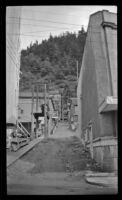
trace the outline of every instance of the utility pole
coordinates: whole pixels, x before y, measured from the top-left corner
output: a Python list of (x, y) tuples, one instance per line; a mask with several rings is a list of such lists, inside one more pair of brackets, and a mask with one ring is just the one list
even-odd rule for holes
[(61, 121), (62, 119), (62, 92), (61, 94)]
[(46, 100), (46, 94), (47, 96), (46, 91), (46, 84), (44, 84), (44, 88), (45, 98), (45, 109), (43, 110), (45, 110), (44, 114), (45, 120), (45, 138), (47, 138), (48, 134), (47, 130), (48, 132), (47, 127), (47, 113)]
[(77, 74), (77, 84), (78, 82), (78, 59), (76, 62)]
[(32, 98), (31, 111), (31, 139), (35, 138), (34, 137), (34, 132), (33, 121), (34, 123), (33, 118), (33, 112), (34, 98), (34, 85), (32, 83)]
[[(39, 87), (38, 83), (36, 83), (36, 111), (38, 114), (38, 87)], [(35, 137), (37, 137), (37, 133), (38, 123), (36, 119), (36, 130)]]
[(36, 112), (38, 112), (38, 82), (36, 85)]

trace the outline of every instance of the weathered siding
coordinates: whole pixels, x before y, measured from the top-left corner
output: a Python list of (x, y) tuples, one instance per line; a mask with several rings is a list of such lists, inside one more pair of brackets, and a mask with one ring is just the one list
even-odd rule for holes
[[(106, 40), (108, 50), (109, 60), (110, 73), (111, 79), (112, 94), (113, 96), (117, 96), (117, 28), (114, 29), (111, 27), (106, 26), (105, 28)], [(116, 15), (115, 14), (114, 19), (116, 19)], [(114, 23), (117, 24), (117, 21)]]
[(81, 119), (82, 136), (85, 136), (84, 140), (87, 146), (90, 149), (91, 155), (105, 170), (117, 170), (117, 138), (115, 138), (117, 135), (117, 116), (116, 111), (112, 111), (99, 113), (99, 109), (102, 104), (107, 96), (117, 96), (117, 41), (116, 32), (117, 26), (116, 15), (107, 11), (100, 11), (90, 16), (89, 24), (87, 34), (86, 42), (84, 50), (83, 59), (80, 74), (80, 79), (78, 84), (77, 95), (79, 97), (78, 102), (79, 110), (81, 109), (79, 124)]
[(83, 69), (82, 90), (82, 96), (81, 100), (82, 106), (82, 128), (84, 131), (87, 127), (89, 122), (92, 121), (93, 123), (92, 127), (93, 133), (93, 138), (95, 138), (99, 133), (100, 129), (99, 129), (98, 110), (98, 98), (96, 82), (95, 62), (95, 58), (94, 57), (92, 44), (90, 41), (90, 33), (89, 31), (87, 37), (86, 41), (86, 45), (84, 51), (83, 61), (82, 65)]
[[(106, 33), (102, 25), (104, 13), (108, 12), (106, 11), (102, 11), (104, 12), (99, 12), (91, 16), (89, 24), (87, 40), (91, 43), (92, 47), (93, 55), (91, 54), (87, 54), (87, 55), (91, 61), (92, 62), (94, 56), (94, 66), (96, 74), (96, 79), (97, 93), (99, 94), (95, 94), (98, 96), (98, 107), (100, 106), (103, 101), (106, 97), (107, 96), (116, 95), (117, 93), (117, 83), (116, 85), (117, 79), (117, 69), (116, 65), (117, 57), (117, 53), (113, 52), (117, 52), (116, 45), (117, 47), (116, 42), (117, 39), (113, 30), (112, 32), (109, 31), (109, 41), (107, 36), (106, 38)], [(100, 125), (100, 129), (97, 133), (97, 136), (94, 132), (95, 137), (99, 136), (112, 135), (114, 134), (114, 117), (113, 115), (108, 113), (109, 114), (99, 114), (98, 118), (99, 118)], [(85, 82), (85, 84), (89, 81), (91, 82), (92, 80), (84, 78)], [(115, 46), (115, 47), (115, 51), (112, 51), (111, 49), (111, 45)], [(89, 76), (94, 76), (94, 72), (91, 72), (93, 73)], [(110, 43), (111, 35), (113, 39)], [(84, 64), (87, 66), (88, 65), (87, 63), (88, 61)], [(111, 77), (112, 75), (113, 73), (113, 78)], [(108, 29), (105, 30), (109, 30), (109, 28)], [(89, 47), (90, 46), (86, 47), (89, 48)], [(106, 47), (108, 46), (109, 48)], [(90, 110), (89, 113), (91, 112)]]
[(118, 153), (117, 144), (116, 141), (114, 145), (110, 145), (102, 146), (100, 145), (96, 147), (94, 147), (94, 156), (97, 161), (105, 171), (113, 171), (113, 168), (116, 172), (118, 170), (117, 161), (118, 157)]
[(11, 123), (16, 124), (17, 117), (18, 113), (18, 98), (19, 82), (19, 78), (20, 60), (20, 40), (19, 36), (20, 32), (20, 21), (21, 9), (22, 8), (18, 7), (10, 6), (12, 7), (7, 7), (6, 14), (6, 111), (7, 123)]
[[(18, 119), (22, 122), (31, 122), (31, 113), (32, 101), (31, 97), (30, 99), (28, 98), (19, 98), (19, 114), (18, 114), (20, 118)], [(43, 99), (39, 100), (40, 102), (40, 104), (39, 103), (38, 106), (38, 111), (41, 111), (40, 105), (44, 103), (44, 100)], [(36, 112), (36, 99), (34, 99), (33, 110), (33, 112)], [(23, 110), (22, 114), (21, 111), (21, 110)]]
[(90, 41), (91, 39), (94, 55), (95, 61), (96, 79), (97, 88), (98, 94), (98, 105), (100, 105), (105, 98), (106, 96), (110, 96), (112, 95), (111, 90), (111, 85), (109, 76), (109, 72), (108, 65), (109, 65), (108, 60), (108, 56), (106, 47), (106, 43), (104, 30), (102, 26), (103, 18), (103, 14), (102, 12), (98, 12), (95, 14), (91, 15), (89, 25), (90, 23), (90, 29), (89, 31), (91, 32), (90, 37)]
[(81, 68), (79, 77), (78, 82), (77, 91), (77, 95), (78, 107), (77, 112), (78, 110), (77, 114), (78, 112), (78, 131), (77, 129), (78, 133), (78, 136), (81, 137), (82, 137), (82, 126), (81, 111), (81, 84), (82, 80), (81, 82), (82, 78), (82, 68)]

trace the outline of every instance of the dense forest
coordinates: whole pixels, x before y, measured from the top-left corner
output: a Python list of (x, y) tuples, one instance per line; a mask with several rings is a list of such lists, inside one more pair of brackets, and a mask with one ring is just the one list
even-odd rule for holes
[(80, 70), (81, 64), (86, 35), (86, 33), (83, 28), (77, 33), (78, 34), (67, 32), (62, 34), (58, 36), (54, 36), (54, 38), (51, 34), (48, 40), (43, 40), (42, 43), (38, 44), (38, 42), (32, 43), (30, 45), (27, 49), (21, 51), (21, 67), (20, 67), (22, 74), (20, 78), (20, 91), (29, 90), (27, 91), (31, 90), (31, 85), (33, 81), (46, 82), (51, 86), (52, 84), (56, 89), (56, 87), (59, 89), (68, 87), (71, 97), (76, 96), (77, 76), (76, 60), (77, 62), (78, 60), (78, 69), (80, 73)]

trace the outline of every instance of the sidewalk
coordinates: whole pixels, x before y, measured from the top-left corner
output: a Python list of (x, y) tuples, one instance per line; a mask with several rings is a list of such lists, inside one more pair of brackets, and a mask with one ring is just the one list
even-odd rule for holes
[(73, 136), (77, 136), (76, 132), (74, 132), (70, 130), (69, 131), (69, 127), (68, 123), (64, 122), (65, 123), (59, 123), (54, 131), (54, 133), (48, 137), (55, 138), (64, 138)]
[(29, 142), (29, 144), (21, 148), (16, 152), (7, 152), (7, 168), (9, 166), (17, 160), (27, 152), (31, 149), (37, 144), (45, 137), (43, 136), (38, 138), (37, 138)]
[(117, 188), (118, 186), (118, 178), (117, 174), (113, 173), (103, 173), (95, 172), (89, 171), (91, 172), (87, 172), (85, 175), (85, 179), (87, 183), (98, 185), (109, 187)]

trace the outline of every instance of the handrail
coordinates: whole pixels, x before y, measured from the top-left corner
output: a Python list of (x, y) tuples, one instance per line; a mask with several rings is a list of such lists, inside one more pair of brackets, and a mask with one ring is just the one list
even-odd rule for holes
[(19, 130), (21, 131), (25, 134), (23, 135), (27, 135), (25, 133), (19, 125), (16, 126), (20, 129)]
[(28, 135), (30, 136), (30, 134), (25, 128), (22, 124), (22, 123), (18, 121), (18, 123), (21, 127), (23, 130), (24, 128), (24, 130), (27, 134)]
[(19, 123), (24, 130), (27, 134), (28, 135), (30, 136), (30, 134), (25, 128), (20, 121)]

